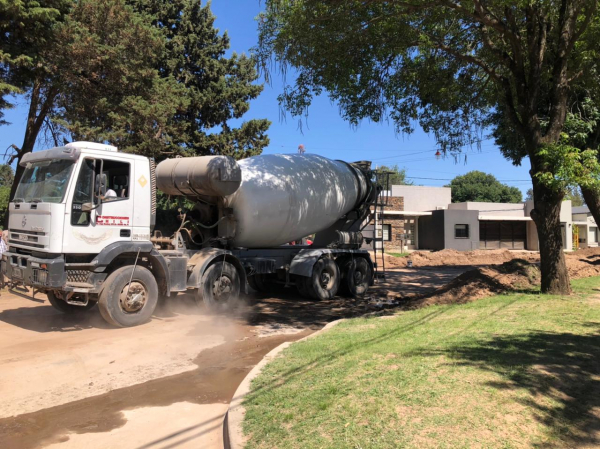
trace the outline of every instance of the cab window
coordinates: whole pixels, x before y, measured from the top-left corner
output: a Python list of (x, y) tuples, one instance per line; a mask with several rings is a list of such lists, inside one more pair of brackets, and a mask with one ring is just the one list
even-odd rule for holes
[(129, 198), (130, 163), (111, 160), (103, 160), (103, 171), (102, 176), (98, 177), (97, 182), (98, 195), (102, 198), (103, 203), (119, 200), (124, 200)]
[(96, 168), (97, 164), (99, 169), (99, 162), (93, 159), (85, 158), (81, 165), (75, 188), (72, 205), (71, 224), (77, 226), (87, 226), (90, 222), (90, 211), (84, 212), (81, 210), (84, 203), (94, 203), (93, 181), (96, 174)]
[(86, 158), (81, 165), (75, 188), (72, 206), (71, 224), (77, 226), (89, 226), (91, 219), (91, 211), (85, 212), (81, 210), (84, 203), (97, 203), (100, 199), (103, 204), (129, 199), (129, 189), (130, 167), (129, 163), (111, 160), (107, 160)]

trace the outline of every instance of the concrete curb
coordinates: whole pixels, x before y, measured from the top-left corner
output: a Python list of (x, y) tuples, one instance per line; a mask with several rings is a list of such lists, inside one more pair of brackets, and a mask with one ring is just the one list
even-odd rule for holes
[(250, 393), (250, 385), (253, 379), (257, 377), (265, 366), (280, 354), (280, 352), (292, 344), (313, 338), (325, 332), (345, 320), (341, 319), (329, 323), (321, 329), (316, 332), (294, 342), (287, 342), (283, 343), (272, 350), (251, 370), (238, 387), (231, 401), (223, 422), (223, 441), (225, 449), (243, 449), (247, 440), (243, 433), (242, 424), (245, 414), (245, 409), (242, 404), (245, 398)]

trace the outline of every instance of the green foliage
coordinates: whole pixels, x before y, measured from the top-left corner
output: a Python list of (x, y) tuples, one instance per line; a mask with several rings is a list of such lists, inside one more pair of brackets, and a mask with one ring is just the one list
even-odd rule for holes
[(404, 168), (400, 169), (397, 164), (391, 167), (382, 165), (377, 168), (377, 171), (382, 172), (390, 172), (388, 182), (390, 189), (392, 185), (413, 185), (414, 183), (406, 178), (406, 169)]
[(9, 165), (3, 164), (0, 167), (0, 224), (5, 223), (8, 212), (9, 199), (11, 187), (14, 179), (14, 173), (12, 169)]
[(2, 120), (4, 110), (14, 106), (6, 97), (11, 95), (24, 92), (31, 87), (34, 79), (47, 69), (42, 62), (44, 50), (56, 43), (56, 29), (63, 21), (73, 2), (69, 0), (0, 0), (0, 34), (2, 38), (0, 42), (0, 125), (7, 123)]
[(163, 193), (164, 192), (157, 191), (157, 210), (156, 225), (155, 229), (161, 232), (163, 236), (170, 236), (181, 226), (181, 220), (178, 218), (180, 214), (190, 212), (194, 207), (194, 203), (182, 196), (174, 196), (172, 197)]
[(472, 171), (463, 175), (455, 177), (450, 183), (452, 203), (471, 201), (490, 202), (517, 203), (522, 202), (522, 194), (519, 188), (509, 186), (498, 181), (493, 175), (478, 171)]
[(173, 138), (165, 130), (175, 114), (184, 109), (187, 103), (182, 91), (173, 78), (162, 78), (157, 68), (152, 67), (165, 51), (165, 42), (159, 31), (151, 25), (150, 18), (138, 14), (122, 0), (85, 0), (77, 3), (59, 34), (62, 45), (50, 55), (57, 67), (68, 67), (60, 71), (60, 91), (57, 97), (57, 109), (54, 119), (76, 140), (108, 141), (118, 146), (122, 150), (158, 157), (164, 151), (173, 150)]
[[(568, 87), (577, 80), (585, 80), (588, 94), (597, 94), (597, 46), (600, 24), (595, 3), (574, 0), (567, 10), (561, 9), (559, 1), (536, 4), (512, 3), (510, 9), (502, 2), (419, 0), (412, 2), (373, 2), (361, 0), (335, 1), (307, 0), (267, 0), (265, 13), (259, 17), (259, 60), (268, 77), (271, 68), (278, 67), (286, 74), (289, 67), (297, 69), (298, 75), (279, 98), (282, 107), (293, 115), (306, 114), (313, 97), (327, 91), (332, 100), (338, 103), (342, 116), (354, 125), (366, 118), (378, 122), (389, 117), (399, 132), (411, 133), (416, 123), (434, 135), (443, 151), (459, 152), (463, 146), (481, 141), (483, 129), (491, 129), (501, 145), (509, 141), (504, 154), (519, 165), (524, 156), (534, 156), (542, 143), (556, 143), (564, 124)], [(564, 72), (555, 75), (556, 67), (564, 67)], [(561, 53), (554, 51), (564, 44), (567, 48)]]
[(589, 149), (583, 150), (571, 145), (569, 136), (564, 132), (560, 142), (553, 144), (546, 144), (538, 151), (538, 155), (543, 165), (543, 169), (534, 175), (543, 185), (555, 191), (564, 191), (570, 186), (574, 186), (578, 185), (584, 188), (600, 188), (600, 163), (598, 160), (598, 151)]
[(159, 0), (129, 0), (138, 12), (152, 16), (152, 23), (161, 33), (165, 40), (165, 48), (155, 66), (163, 78), (173, 79), (179, 88), (177, 95), (183, 103), (174, 116), (159, 132), (169, 136), (172, 147), (170, 151), (178, 151), (188, 155), (225, 154), (238, 159), (260, 154), (269, 141), (266, 132), (271, 123), (267, 120), (252, 120), (244, 122), (237, 128), (231, 127), (229, 120), (242, 118), (249, 108), (249, 102), (260, 94), (264, 86), (253, 83), (258, 79), (254, 58), (234, 53), (228, 58), (224, 55), (230, 44), (227, 33), (219, 34), (219, 30), (214, 27), (215, 18), (210, 9), (210, 3), (203, 6), (199, 0), (177, 0), (170, 2)]

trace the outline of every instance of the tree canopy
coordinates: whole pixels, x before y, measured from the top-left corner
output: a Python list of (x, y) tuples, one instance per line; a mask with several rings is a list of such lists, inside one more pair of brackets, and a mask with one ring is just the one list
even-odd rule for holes
[[(70, 140), (102, 141), (117, 145), (122, 150), (159, 158), (177, 155), (225, 154), (241, 158), (260, 153), (268, 143), (266, 132), (270, 124), (268, 120), (251, 120), (234, 125), (249, 110), (249, 102), (260, 94), (263, 85), (254, 84), (258, 77), (253, 57), (235, 54), (225, 57), (230, 39), (215, 28), (209, 3), (203, 6), (196, 0), (83, 0), (76, 2), (65, 0), (20, 1), (16, 2), (0, 2), (0, 29), (5, 33), (0, 48), (0, 112), (10, 106), (10, 96), (16, 93), (24, 94), (29, 108), (23, 143), (13, 143), (14, 153), (7, 162), (20, 161), (23, 155), (32, 151), (41, 134), (48, 135), (54, 146)], [(23, 169), (17, 164), (16, 179), (20, 179)]]
[(13, 169), (9, 165), (3, 164), (0, 167), (0, 226), (5, 223), (8, 213), (9, 197), (12, 184), (13, 183), (14, 173)]
[(487, 202), (518, 203), (522, 201), (522, 192), (516, 187), (509, 186), (498, 181), (493, 175), (478, 171), (471, 171), (463, 175), (455, 177), (450, 183), (452, 203), (471, 201)]
[(406, 169), (404, 168), (400, 169), (397, 164), (390, 167), (383, 165), (380, 166), (376, 169), (381, 172), (390, 172), (388, 182), (390, 189), (392, 185), (414, 185), (413, 181), (408, 180), (406, 176)]
[(56, 44), (56, 37), (55, 30), (64, 20), (73, 2), (69, 0), (20, 0), (18, 1), (0, 1), (0, 33), (2, 37), (0, 41), (0, 125), (6, 124), (3, 118), (5, 110), (14, 106), (9, 96), (24, 93), (32, 86), (35, 79), (47, 70), (43, 63), (45, 49)]
[(276, 66), (288, 75), (292, 67), (297, 74), (279, 97), (282, 107), (295, 116), (307, 113), (312, 98), (326, 91), (339, 106), (341, 115), (354, 125), (364, 118), (376, 121), (390, 119), (398, 132), (409, 133), (418, 125), (435, 137), (442, 151), (458, 153), (466, 146), (479, 143), (487, 131), (510, 130), (496, 137), (515, 137), (523, 143), (505, 155), (519, 165), (525, 156), (529, 158), (536, 206), (531, 215), (537, 227), (540, 240), (542, 292), (571, 293), (562, 246), (560, 207), (567, 184), (598, 176), (595, 154), (583, 152), (564, 140), (569, 94), (576, 81), (590, 79), (589, 95), (597, 96), (598, 35), (600, 26), (596, 0), (562, 0), (554, 2), (455, 0), (374, 1), (368, 0), (266, 0), (266, 12), (259, 19), (260, 34), (258, 52), (261, 65), (267, 74)]

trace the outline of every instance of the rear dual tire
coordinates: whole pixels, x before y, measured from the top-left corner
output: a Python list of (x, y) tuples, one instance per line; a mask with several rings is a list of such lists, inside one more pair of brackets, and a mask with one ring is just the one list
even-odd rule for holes
[(360, 298), (364, 297), (371, 283), (373, 272), (370, 265), (366, 259), (361, 257), (358, 257), (344, 260), (340, 265), (341, 276), (340, 291), (341, 294), (354, 298)]
[(369, 263), (365, 258), (359, 257), (339, 260), (339, 265), (331, 259), (324, 258), (319, 260), (314, 266), (311, 277), (298, 277), (296, 282), (297, 288), (302, 296), (309, 299), (324, 300), (333, 298), (338, 292), (345, 296), (349, 296), (355, 298), (362, 298), (366, 293), (371, 283), (373, 272)]
[(332, 259), (322, 258), (317, 261), (313, 267), (312, 274), (310, 277), (298, 277), (297, 282), (297, 287), (301, 295), (309, 299), (324, 300), (333, 298), (337, 293), (340, 283), (340, 272), (338, 266)]

